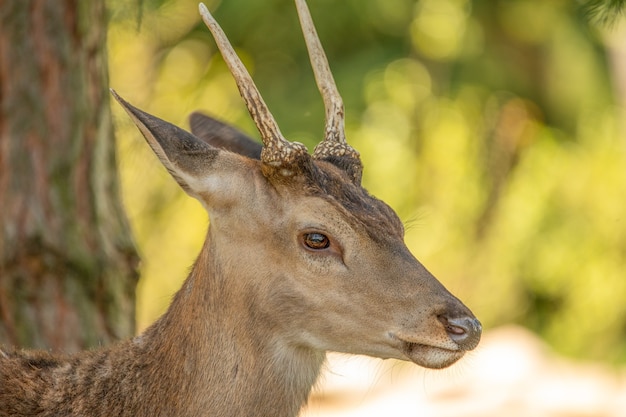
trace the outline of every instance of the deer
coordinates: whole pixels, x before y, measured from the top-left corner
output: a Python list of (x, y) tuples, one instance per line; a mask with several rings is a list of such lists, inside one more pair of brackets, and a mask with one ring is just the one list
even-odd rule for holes
[(131, 416), (135, 417), (174, 416), (297, 416), (307, 400), (329, 351), (408, 361), (427, 368), (438, 369), (450, 366), (478, 345), (483, 327), (470, 310), (447, 290), (411, 253), (404, 242), (404, 226), (391, 207), (369, 194), (361, 185), (362, 167), (359, 153), (347, 143), (344, 128), (344, 107), (305, 0), (294, 0), (326, 115), (324, 137), (311, 154), (304, 145), (285, 139), (250, 76), (222, 30), (204, 4), (199, 4), (200, 14), (210, 30), (262, 138), (262, 146), (234, 127), (198, 112), (191, 115), (191, 133), (134, 107), (112, 90), (112, 94), (139, 129), (161, 163), (186, 193), (200, 201), (208, 212), (210, 223), (204, 243), (190, 272), (165, 313), (139, 336), (109, 346), (72, 354), (0, 348), (0, 416)]

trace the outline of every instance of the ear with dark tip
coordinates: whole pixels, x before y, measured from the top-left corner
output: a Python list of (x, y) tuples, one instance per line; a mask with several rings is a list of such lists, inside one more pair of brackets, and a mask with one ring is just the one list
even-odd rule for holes
[(115, 91), (110, 91), (115, 98), (126, 111), (141, 132), (152, 149), (165, 167), (187, 193), (193, 196), (197, 196), (197, 191), (194, 186), (195, 180), (203, 176), (207, 170), (212, 166), (220, 151), (206, 143), (200, 140), (190, 133), (174, 125), (140, 110), (122, 99)]
[(199, 112), (195, 112), (190, 115), (190, 125), (192, 133), (196, 136), (212, 146), (242, 155), (252, 159), (260, 159), (262, 148), (262, 144), (255, 141), (247, 135), (228, 124), (225, 123)]

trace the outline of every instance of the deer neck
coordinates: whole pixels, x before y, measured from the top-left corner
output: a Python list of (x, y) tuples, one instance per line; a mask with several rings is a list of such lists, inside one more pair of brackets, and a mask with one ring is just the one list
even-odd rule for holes
[(229, 276), (221, 264), (209, 237), (187, 281), (175, 297), (167, 313), (137, 340), (152, 347), (150, 352), (168, 384), (176, 384), (179, 388), (176, 401), (184, 400), (190, 415), (255, 416), (296, 416), (306, 401), (325, 358), (325, 353), (284, 343), (267, 328), (272, 324), (264, 322), (263, 315), (255, 311), (254, 303), (248, 303), (241, 293), (233, 290), (237, 281), (243, 281), (245, 277)]

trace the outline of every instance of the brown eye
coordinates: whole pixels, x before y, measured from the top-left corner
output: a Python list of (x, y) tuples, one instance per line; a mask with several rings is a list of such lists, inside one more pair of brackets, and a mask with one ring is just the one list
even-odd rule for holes
[(304, 244), (309, 248), (315, 250), (320, 250), (328, 248), (330, 245), (330, 241), (328, 237), (323, 234), (319, 233), (308, 233), (304, 235)]

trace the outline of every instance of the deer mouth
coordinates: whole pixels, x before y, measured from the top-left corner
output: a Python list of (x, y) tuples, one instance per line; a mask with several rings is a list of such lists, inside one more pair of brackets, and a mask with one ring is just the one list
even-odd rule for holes
[(443, 347), (407, 341), (396, 337), (400, 344), (398, 348), (406, 359), (420, 366), (433, 369), (441, 369), (450, 366), (464, 356), (465, 351), (457, 349), (456, 350)]
[(407, 359), (421, 366), (434, 369), (438, 369), (448, 367), (464, 356), (465, 352), (472, 350), (478, 345), (482, 332), (482, 325), (472, 314), (449, 317), (444, 315), (437, 316), (437, 320), (443, 325), (446, 337), (441, 334), (433, 334), (428, 337), (411, 332), (407, 333), (402, 331), (396, 334), (390, 333), (389, 336), (396, 341), (396, 348), (401, 351)]

